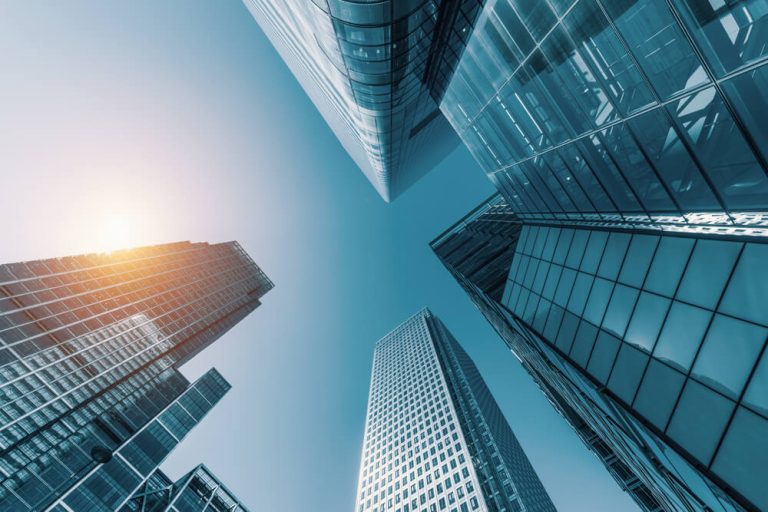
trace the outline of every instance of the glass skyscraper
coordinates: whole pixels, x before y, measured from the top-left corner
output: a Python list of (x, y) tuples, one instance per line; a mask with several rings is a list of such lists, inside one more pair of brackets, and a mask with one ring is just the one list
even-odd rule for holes
[[(144, 424), (126, 439), (110, 449), (114, 453), (107, 462), (93, 468), (73, 487), (61, 495), (55, 503), (47, 508), (53, 512), (105, 512), (142, 510), (134, 507), (128, 500), (156, 481), (160, 472), (157, 468), (167, 456), (219, 401), (229, 391), (230, 386), (216, 370), (211, 369), (191, 385), (176, 369), (170, 369), (153, 391), (135, 401), (120, 404), (117, 412), (109, 417), (108, 430), (114, 432), (133, 431), (125, 425), (136, 426)], [(177, 395), (169, 404), (165, 399), (175, 391)], [(188, 494), (200, 489), (197, 480)], [(194, 503), (188, 497), (182, 503)], [(191, 483), (182, 479), (181, 485)], [(193, 509), (181, 507), (184, 512)]]
[(768, 4), (763, 0), (734, 1), (706, 0), (488, 0), (485, 4), (441, 103), (441, 109), (517, 215), (528, 222), (598, 224), (607, 222), (653, 229), (766, 234), (768, 186), (768, 86)]
[(768, 321), (763, 306), (768, 298), (768, 246), (764, 237), (617, 228), (608, 223), (602, 226), (527, 224), (503, 198), (496, 196), (432, 242), (433, 249), (525, 366), (552, 402), (645, 510), (702, 510), (725, 511), (768, 508), (765, 480), (768, 469)]
[(555, 511), (554, 506), (474, 364), (440, 320), (424, 308), (377, 342), (375, 350), (355, 512), (420, 512), (426, 510), (456, 512), (481, 511), (534, 512)]
[(14, 510), (43, 510), (101, 465), (108, 469), (120, 465), (114, 451), (127, 443), (150, 419), (147, 412), (167, 406), (189, 385), (176, 369), (219, 337), (258, 306), (263, 295), (274, 285), (236, 242), (213, 245), (183, 242), (108, 253), (0, 265), (0, 508)]
[(458, 142), (456, 135), (441, 113), (434, 92), (443, 89), (458, 56), (451, 48), (462, 45), (461, 37), (467, 37), (481, 4), (477, 0), (454, 2), (439, 0), (387, 0), (378, 2), (281, 0), (245, 0), (246, 5), (350, 155), (386, 202), (393, 199), (428, 171), (454, 148)]
[(206, 466), (201, 464), (174, 483), (160, 470), (155, 471), (147, 480), (145, 484), (133, 495), (120, 512), (248, 512), (247, 507), (231, 492), (224, 485)]

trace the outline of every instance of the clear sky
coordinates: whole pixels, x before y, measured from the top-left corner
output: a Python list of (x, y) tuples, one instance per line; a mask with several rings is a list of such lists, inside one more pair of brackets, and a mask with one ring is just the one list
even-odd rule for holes
[(184, 368), (191, 378), (215, 365), (235, 387), (172, 456), (164, 467), (174, 479), (203, 461), (255, 511), (318, 512), (353, 510), (373, 347), (376, 340), (426, 304), (441, 318), (473, 357), (556, 505), (563, 511), (629, 511), (637, 509), (553, 409), (429, 249), (428, 242), (494, 191), (463, 147), (393, 204), (385, 204), (344, 152), (242, 4), (235, 0), (94, 0), (90, 1), (4, 0), (0, 4), (0, 200), (4, 214), (0, 261), (7, 262), (182, 240), (211, 241), (238, 240), (276, 284), (258, 310)]

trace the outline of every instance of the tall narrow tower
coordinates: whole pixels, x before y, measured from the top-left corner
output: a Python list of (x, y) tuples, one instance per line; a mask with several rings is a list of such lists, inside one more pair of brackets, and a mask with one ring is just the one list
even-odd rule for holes
[(556, 510), (540, 481), (474, 364), (440, 320), (424, 308), (376, 343), (355, 512), (487, 511), (507, 511), (550, 512)]

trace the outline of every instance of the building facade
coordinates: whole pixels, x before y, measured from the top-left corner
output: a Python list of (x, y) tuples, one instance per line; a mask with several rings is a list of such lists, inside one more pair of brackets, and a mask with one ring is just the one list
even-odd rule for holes
[(520, 219), (530, 222), (599, 224), (605, 222), (659, 229), (740, 233), (751, 231), (766, 235), (768, 184), (768, 123), (764, 114), (768, 109), (768, 45), (768, 4), (762, 0), (731, 2), (700, 0), (546, 0), (531, 2), (516, 0), (488, 0), (485, 4), (441, 102), (442, 111)]
[(762, 306), (768, 298), (768, 245), (765, 238), (679, 231), (628, 229), (621, 227), (527, 223), (498, 195), (434, 240), (431, 247), (507, 343), (552, 402), (644, 510), (755, 510), (768, 508), (764, 476), (768, 471), (768, 386), (767, 321)]
[(554, 511), (555, 508), (474, 364), (439, 319), (425, 309), (413, 316), (379, 341), (375, 350), (355, 512), (413, 512), (445, 510), (451, 512), (486, 511)]
[[(113, 455), (109, 460), (95, 467), (83, 476), (76, 485), (61, 495), (47, 510), (54, 512), (74, 512), (85, 510), (96, 512), (111, 512), (119, 510), (135, 510), (127, 502), (151, 481), (156, 482), (154, 475), (159, 472), (158, 467), (170, 453), (220, 400), (232, 386), (213, 368), (191, 384), (176, 369), (170, 369), (152, 392), (133, 401), (126, 401), (111, 415), (104, 431), (112, 434), (111, 438), (100, 439)], [(123, 440), (121, 436), (123, 432), (131, 435)], [(195, 500), (183, 499), (184, 503), (193, 503)], [(167, 397), (177, 395), (168, 403)]]
[(442, 90), (458, 55), (451, 49), (462, 45), (480, 8), (479, 0), (446, 1), (442, 0), (385, 0), (380, 2), (277, 0), (245, 0), (246, 5), (350, 155), (385, 201), (394, 199), (447, 155), (459, 143), (455, 133), (440, 111), (435, 92)]
[(14, 510), (44, 510), (107, 460), (115, 461), (114, 450), (128, 441), (148, 420), (141, 410), (151, 404), (163, 408), (189, 385), (176, 369), (215, 340), (260, 305), (260, 299), (273, 285), (236, 242), (212, 245), (183, 242), (116, 252), (0, 265), (0, 508)]
[(141, 488), (133, 496), (119, 512), (248, 512), (247, 508), (238, 499), (206, 466), (201, 464), (174, 483), (160, 470), (155, 471)]

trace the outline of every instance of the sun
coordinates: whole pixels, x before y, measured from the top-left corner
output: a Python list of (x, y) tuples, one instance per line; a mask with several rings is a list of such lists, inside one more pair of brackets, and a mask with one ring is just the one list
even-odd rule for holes
[(102, 216), (99, 223), (98, 234), (98, 250), (105, 252), (109, 252), (117, 250), (130, 248), (136, 244), (136, 233), (137, 229), (135, 220), (132, 216), (122, 212), (109, 212)]

